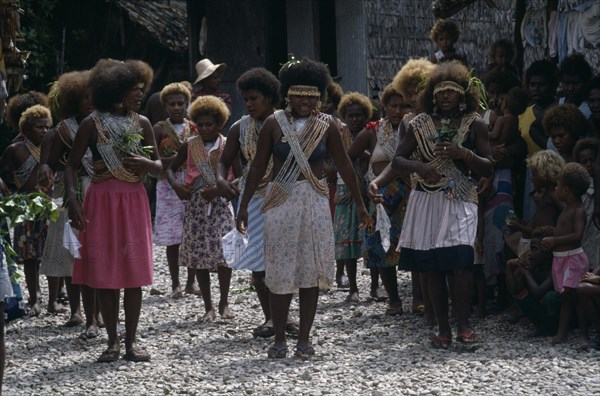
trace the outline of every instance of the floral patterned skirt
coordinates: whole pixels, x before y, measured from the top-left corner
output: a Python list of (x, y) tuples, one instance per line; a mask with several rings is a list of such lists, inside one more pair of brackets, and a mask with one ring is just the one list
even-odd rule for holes
[(334, 250), (333, 231), (329, 206), (328, 197), (320, 194), (311, 186), (309, 182), (304, 180), (296, 182), (292, 192), (284, 203), (276, 207), (270, 209), (264, 213), (265, 223), (264, 239), (265, 247), (265, 269), (266, 273), (265, 282), (271, 292), (275, 294), (292, 294), (300, 288), (310, 288), (319, 286), (326, 288), (330, 287), (334, 268)]
[(180, 248), (179, 263), (182, 266), (198, 269), (216, 270), (219, 266), (226, 266), (221, 239), (235, 227), (232, 207), (230, 203), (220, 197), (211, 202), (204, 201), (199, 190), (192, 195), (187, 205), (184, 218), (182, 240)]

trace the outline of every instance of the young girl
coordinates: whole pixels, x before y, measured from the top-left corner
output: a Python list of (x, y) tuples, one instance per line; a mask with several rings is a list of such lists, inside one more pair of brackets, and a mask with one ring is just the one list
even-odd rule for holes
[[(179, 279), (179, 250), (182, 234), (182, 228), (185, 209), (185, 201), (180, 200), (164, 176), (158, 180), (156, 190), (155, 243), (160, 246), (166, 246), (166, 254), (172, 286), (171, 298), (180, 298), (183, 294)], [(161, 158), (163, 169), (167, 169), (181, 145), (191, 136), (193, 126), (185, 117), (185, 113), (191, 98), (191, 94), (188, 88), (180, 83), (173, 83), (164, 87), (160, 95), (160, 99), (169, 117), (164, 121), (159, 122), (153, 127)], [(185, 292), (192, 294), (200, 294), (199, 290), (194, 285), (194, 272), (193, 268), (188, 268), (188, 274)], [(185, 175), (185, 169), (178, 169), (175, 175), (178, 182), (183, 182)]]
[(489, 57), (491, 63), (487, 66), (487, 71), (496, 70), (507, 72), (518, 82), (520, 81), (518, 68), (514, 65), (515, 55), (515, 48), (513, 43), (506, 39), (501, 39), (494, 42), (490, 47)]
[(582, 165), (591, 177), (590, 186), (582, 196), (582, 201), (587, 217), (587, 221), (582, 241), (582, 246), (588, 257), (590, 264), (590, 270), (593, 270), (600, 265), (600, 232), (593, 222), (593, 216), (595, 195), (593, 178), (595, 173), (593, 165), (597, 158), (600, 144), (600, 140), (593, 138), (586, 138), (577, 142), (573, 151), (573, 156), (576, 162)]
[[(0, 170), (12, 174), (18, 193), (30, 193), (38, 190), (37, 181), (37, 170), (40, 157), (40, 147), (43, 137), (52, 123), (50, 111), (46, 107), (39, 105), (34, 105), (23, 112), (18, 124), (20, 133), (25, 137), (24, 141), (14, 143), (6, 148), (0, 160)], [(25, 278), (29, 294), (30, 315), (37, 316), (41, 311), (38, 299), (39, 281), (39, 265), (43, 252), (47, 229), (46, 221), (26, 221), (17, 225), (14, 230), (14, 249), (17, 254), (17, 261), (24, 264)]]
[(456, 23), (448, 20), (440, 19), (433, 26), (430, 33), (430, 38), (433, 43), (438, 46), (439, 50), (432, 55), (431, 62), (435, 64), (448, 61), (457, 60), (466, 65), (467, 61), (464, 55), (454, 48), (454, 46), (460, 35), (460, 31)]
[[(347, 302), (359, 302), (358, 288), (356, 280), (357, 266), (357, 259), (362, 256), (362, 238), (358, 228), (357, 208), (351, 197), (350, 192), (339, 174), (336, 188), (334, 224), (336, 261), (344, 263), (350, 283), (350, 288)], [(369, 99), (365, 96), (356, 92), (344, 94), (338, 108), (339, 113), (343, 121), (347, 124), (351, 136), (344, 140), (345, 150), (349, 150), (350, 144), (358, 135), (372, 116), (372, 108)], [(374, 267), (371, 271), (372, 278), (371, 289), (371, 296), (377, 299), (378, 279), (378, 269)], [(360, 155), (349, 158), (355, 163), (355, 167), (358, 174), (364, 174)]]
[(553, 107), (546, 112), (542, 121), (543, 128), (548, 137), (548, 149), (558, 152), (565, 160), (565, 162), (571, 162), (574, 160), (572, 155), (575, 144), (581, 135), (585, 132), (587, 125), (586, 119), (575, 105), (571, 104), (561, 104)]
[(585, 210), (582, 204), (581, 197), (590, 186), (590, 178), (584, 167), (576, 163), (567, 163), (560, 174), (556, 188), (556, 197), (566, 205), (558, 219), (553, 237), (545, 237), (542, 241), (542, 246), (545, 250), (553, 251), (552, 273), (555, 290), (561, 294), (561, 308), (558, 333), (552, 340), (553, 344), (564, 342), (566, 339), (575, 296), (575, 291), (581, 279), (589, 270), (589, 264), (587, 256), (581, 247), (581, 243), (587, 220)]
[[(228, 307), (228, 297), (232, 270), (226, 266), (221, 243), (221, 238), (234, 228), (233, 210), (231, 204), (218, 195), (216, 180), (216, 169), (225, 144), (225, 139), (220, 133), (230, 115), (229, 109), (223, 100), (214, 96), (208, 95), (199, 97), (191, 104), (188, 114), (191, 120), (196, 124), (199, 134), (192, 137), (180, 147), (175, 158), (166, 172), (167, 179), (180, 199), (189, 200), (185, 213), (179, 259), (181, 266), (195, 268), (205, 306), (205, 315), (200, 318), (200, 322), (213, 322), (216, 318), (216, 313), (212, 303), (210, 285), (210, 271), (217, 271), (220, 289), (219, 313), (223, 319), (233, 319), (234, 315)], [(178, 181), (176, 173), (185, 164), (186, 172), (184, 184)]]

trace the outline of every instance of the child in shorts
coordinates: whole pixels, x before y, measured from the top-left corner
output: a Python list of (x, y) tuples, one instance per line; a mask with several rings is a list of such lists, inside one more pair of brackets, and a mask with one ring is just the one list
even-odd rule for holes
[(581, 245), (587, 219), (586, 213), (580, 197), (586, 192), (590, 184), (590, 178), (585, 168), (577, 163), (567, 163), (559, 176), (555, 190), (556, 198), (566, 205), (558, 219), (554, 236), (542, 239), (542, 247), (546, 250), (553, 251), (552, 275), (555, 290), (561, 294), (561, 306), (558, 333), (552, 340), (553, 344), (564, 342), (567, 338), (568, 326), (573, 308), (576, 290), (582, 276), (588, 272), (589, 268), (588, 258)]

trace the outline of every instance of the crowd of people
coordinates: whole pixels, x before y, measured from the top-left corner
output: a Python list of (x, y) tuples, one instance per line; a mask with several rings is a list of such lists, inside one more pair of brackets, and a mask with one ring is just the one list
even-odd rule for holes
[[(410, 271), (412, 283), (411, 313), (439, 329), (430, 342), (434, 348), (447, 348), (454, 342), (469, 344), (485, 341), (485, 335), (475, 333), (469, 319), (502, 312), (510, 322), (526, 316), (535, 327), (534, 336), (553, 336), (552, 343), (564, 342), (575, 325), (583, 337), (598, 337), (600, 330), (600, 197), (594, 193), (594, 180), (600, 178), (600, 79), (581, 55), (573, 54), (558, 64), (542, 59), (527, 66), (522, 78), (514, 63), (513, 43), (502, 39), (491, 46), (489, 66), (480, 79), (470, 74), (467, 57), (454, 48), (460, 32), (454, 22), (439, 20), (431, 30), (431, 39), (440, 49), (429, 58), (411, 59), (403, 65), (375, 104), (361, 92), (344, 93), (322, 62), (293, 58), (282, 66), (277, 77), (264, 68), (249, 69), (236, 80), (247, 113), (224, 132), (233, 105), (230, 96), (218, 90), (226, 65), (200, 60), (195, 82), (172, 82), (150, 97), (143, 113), (141, 106), (154, 74), (150, 66), (141, 61), (101, 59), (91, 70), (65, 73), (56, 80), (47, 96), (35, 91), (14, 96), (8, 101), (7, 122), (20, 133), (0, 158), (0, 171), (17, 195), (41, 190), (61, 205), (58, 221), (26, 221), (14, 227), (12, 244), (24, 269), (30, 316), (41, 313), (39, 274), (48, 276), (47, 312), (67, 313), (59, 301), (64, 283), (71, 314), (65, 326), (85, 325), (82, 339), (97, 337), (100, 327), (106, 327), (109, 342), (97, 362), (112, 362), (120, 359), (123, 338), (126, 360), (147, 361), (151, 356), (135, 341), (142, 304), (142, 287), (153, 284), (153, 244), (165, 247), (172, 288), (169, 298), (178, 299), (185, 294), (202, 296), (205, 312), (199, 316), (199, 323), (236, 318), (228, 299), (232, 270), (248, 270), (264, 317), (253, 331), (255, 337), (275, 337), (266, 354), (273, 359), (288, 356), (287, 335), (296, 336), (295, 357), (315, 355), (310, 336), (320, 293), (333, 287), (348, 290), (348, 305), (362, 300), (356, 275), (361, 261), (371, 274), (370, 299), (387, 302), (386, 315), (401, 315), (405, 308), (399, 293), (397, 270)], [(233, 262), (225, 261), (222, 237), (236, 230), (249, 238)], [(152, 217), (144, 180), (156, 179), (156, 210)], [(211, 273), (218, 274), (219, 305), (212, 304)], [(299, 323), (288, 310), (295, 293), (299, 299)], [(121, 288), (124, 292), (124, 327), (118, 318)], [(180, 281), (179, 266), (188, 269), (184, 287)], [(0, 292), (9, 297), (13, 289), (4, 286)], [(73, 229), (78, 242), (65, 239)], [(450, 318), (454, 317), (457, 328), (454, 338)]]

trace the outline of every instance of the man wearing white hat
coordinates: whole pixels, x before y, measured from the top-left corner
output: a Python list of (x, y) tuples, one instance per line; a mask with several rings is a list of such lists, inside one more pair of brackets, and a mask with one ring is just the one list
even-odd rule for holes
[(194, 87), (192, 96), (192, 100), (199, 96), (211, 95), (219, 97), (226, 103), (230, 110), (232, 109), (232, 101), (230, 95), (224, 92), (219, 92), (219, 87), (223, 75), (227, 68), (226, 63), (214, 64), (207, 58), (206, 58), (199, 61), (196, 65), (197, 78), (194, 82)]

